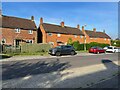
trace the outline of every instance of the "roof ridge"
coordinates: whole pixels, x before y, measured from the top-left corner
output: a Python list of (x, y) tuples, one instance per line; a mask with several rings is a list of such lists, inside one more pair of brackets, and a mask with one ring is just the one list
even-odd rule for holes
[(4, 17), (8, 17), (20, 19), (32, 21), (31, 19), (24, 18), (12, 16), (2, 15)]
[[(47, 24), (57, 26), (62, 26), (57, 24), (56, 24), (44, 23), (42, 24)], [(79, 28), (74, 27), (66, 26), (64, 27), (71, 28), (77, 29)], [(79, 30), (80, 30), (81, 29), (79, 29)]]

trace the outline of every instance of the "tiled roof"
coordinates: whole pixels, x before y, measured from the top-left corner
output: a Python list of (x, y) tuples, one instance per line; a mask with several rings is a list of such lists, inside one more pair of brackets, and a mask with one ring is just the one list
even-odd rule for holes
[(31, 30), (29, 29), (34, 30), (36, 30), (37, 29), (34, 21), (27, 19), (20, 18), (16, 17), (6, 16), (2, 15), (1, 17), (0, 15), (0, 21), (2, 21), (2, 27), (0, 24), (0, 27), (9, 28), (19, 28), (27, 30)]
[(106, 33), (102, 32), (96, 32), (88, 30), (85, 30), (85, 31), (89, 37), (94, 38), (106, 38), (111, 39), (110, 36), (109, 37)]
[(58, 33), (67, 34), (80, 35), (85, 35), (81, 32), (83, 31), (79, 31), (81, 30), (76, 28), (66, 26), (62, 27), (60, 25), (56, 25), (44, 23), (42, 24), (44, 28), (47, 33), (49, 32), (50, 33)]

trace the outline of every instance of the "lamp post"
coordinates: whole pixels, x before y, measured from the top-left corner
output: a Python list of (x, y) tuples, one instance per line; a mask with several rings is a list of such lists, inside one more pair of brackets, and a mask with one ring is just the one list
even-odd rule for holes
[(86, 35), (84, 38), (84, 51), (86, 51)]
[[(84, 51), (86, 51), (86, 35), (84, 38)], [(86, 25), (85, 23), (84, 27), (88, 26)], [(85, 31), (84, 30), (84, 32), (85, 32)]]

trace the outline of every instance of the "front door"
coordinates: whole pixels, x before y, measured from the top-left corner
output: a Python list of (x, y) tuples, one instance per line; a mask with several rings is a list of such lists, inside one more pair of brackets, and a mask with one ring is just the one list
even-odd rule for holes
[(21, 41), (16, 39), (16, 46), (19, 46), (20, 42)]

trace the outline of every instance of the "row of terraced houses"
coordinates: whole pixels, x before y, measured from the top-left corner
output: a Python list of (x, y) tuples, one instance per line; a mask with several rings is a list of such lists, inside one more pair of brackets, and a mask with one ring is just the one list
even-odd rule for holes
[(48, 43), (54, 45), (52, 46), (57, 46), (63, 44), (67, 44), (68, 39), (70, 38), (74, 41), (79, 41), (81, 43), (86, 43), (95, 42), (102, 43), (111, 44), (111, 40), (110, 36), (105, 33), (105, 31), (99, 32), (94, 28), (91, 30), (86, 30), (83, 25), (81, 29), (80, 26), (81, 25), (76, 25), (76, 27), (67, 26), (66, 27), (64, 22), (61, 22), (60, 25), (57, 25), (48, 23), (44, 23), (44, 22), (43, 18), (40, 18), (40, 23), (38, 28), (37, 28), (35, 23), (34, 18), (35, 17), (31, 16), (31, 19), (27, 19), (21, 18), (10, 16), (1, 15), (0, 17), (0, 21), (2, 21), (2, 24), (0, 26), (1, 27), (0, 32), (0, 36), (1, 44), (14, 45), (14, 46), (19, 45), (22, 43)]

